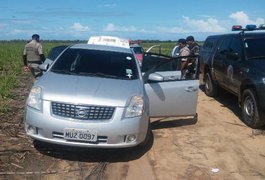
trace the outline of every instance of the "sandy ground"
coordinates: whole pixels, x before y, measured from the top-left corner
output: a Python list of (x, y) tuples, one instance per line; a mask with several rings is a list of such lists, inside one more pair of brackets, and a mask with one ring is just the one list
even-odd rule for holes
[[(239, 179), (265, 179), (265, 138), (263, 130), (253, 130), (245, 126), (239, 118), (240, 110), (236, 104), (236, 97), (230, 94), (225, 93), (217, 99), (209, 98), (202, 92), (199, 93), (198, 114), (198, 120), (186, 119), (180, 119), (176, 120), (171, 118), (160, 120), (153, 120), (152, 129), (154, 138), (152, 146), (141, 158), (133, 161), (109, 165), (106, 172), (109, 173), (108, 179), (168, 179)], [(122, 172), (126, 166), (127, 172), (125, 176), (118, 172)]]
[(152, 119), (152, 138), (149, 144), (145, 148), (115, 149), (90, 149), (72, 148), (41, 144), (34, 147), (32, 140), (25, 136), (23, 121), (23, 108), (30, 84), (21, 83), (15, 92), (17, 95), (9, 112), (5, 114), (1, 114), (0, 120), (0, 179), (50, 179), (111, 179), (115, 180), (154, 179), (162, 180), (185, 179), (211, 180), (214, 179), (233, 179), (237, 180), (250, 179), (265, 179), (265, 135), (264, 130), (254, 130), (244, 125), (240, 119), (240, 110), (236, 103), (236, 97), (230, 94), (224, 92), (222, 95), (215, 99), (207, 97), (202, 91), (199, 92), (198, 105), (197, 109), (198, 119), (184, 119), (178, 118)]

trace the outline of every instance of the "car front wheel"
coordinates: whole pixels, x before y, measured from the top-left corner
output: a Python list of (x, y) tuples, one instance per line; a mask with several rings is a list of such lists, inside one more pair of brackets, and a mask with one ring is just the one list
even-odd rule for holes
[(245, 89), (242, 96), (242, 112), (243, 120), (245, 124), (252, 128), (259, 128), (263, 126), (264, 126), (265, 122), (264, 116), (264, 112), (259, 111), (259, 105), (258, 107), (257, 97), (255, 91), (252, 89)]
[(213, 81), (209, 72), (207, 72), (205, 76), (205, 94), (208, 96), (213, 97), (217, 95), (218, 88), (217, 86)]

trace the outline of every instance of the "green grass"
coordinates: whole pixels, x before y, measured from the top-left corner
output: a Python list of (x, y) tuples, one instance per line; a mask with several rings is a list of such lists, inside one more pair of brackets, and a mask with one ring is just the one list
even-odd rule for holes
[[(0, 113), (1, 113), (5, 112), (8, 108), (8, 104), (13, 97), (12, 90), (12, 89), (16, 88), (18, 81), (18, 77), (22, 74), (23, 70), (23, 59), (22, 61), (24, 45), (26, 44), (26, 41), (1, 41), (0, 44)], [(70, 44), (73, 43), (68, 41), (64, 42), (55, 42), (45, 41), (47, 42), (42, 42), (44, 53), (47, 56), (48, 53), (51, 48), (58, 45), (66, 44)]]

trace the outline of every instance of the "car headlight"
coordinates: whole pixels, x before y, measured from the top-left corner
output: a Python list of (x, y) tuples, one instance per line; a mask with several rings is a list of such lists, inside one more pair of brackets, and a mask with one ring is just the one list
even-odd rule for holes
[(131, 100), (128, 107), (126, 108), (125, 117), (132, 117), (141, 116), (143, 112), (143, 108), (144, 104), (143, 99), (141, 96), (133, 96), (131, 99)]
[(42, 89), (40, 87), (36, 86), (37, 87), (33, 87), (30, 92), (29, 96), (27, 100), (27, 105), (31, 107), (40, 111), (41, 111), (42, 107), (42, 101), (41, 97)]
[(265, 78), (262, 78), (262, 81), (264, 85), (265, 83)]

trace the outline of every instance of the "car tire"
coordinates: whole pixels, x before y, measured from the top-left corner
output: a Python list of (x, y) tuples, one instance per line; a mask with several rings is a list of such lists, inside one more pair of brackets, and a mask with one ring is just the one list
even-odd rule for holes
[(265, 125), (265, 118), (264, 120), (265, 115), (264, 112), (260, 111), (259, 110), (259, 105), (257, 99), (256, 93), (255, 93), (254, 89), (245, 89), (242, 95), (242, 102), (241, 106), (242, 112), (242, 119), (244, 123), (248, 126), (252, 128), (259, 128)]
[(218, 89), (217, 84), (214, 83), (211, 76), (209, 72), (207, 72), (205, 76), (205, 94), (208, 96), (213, 97), (217, 95)]

